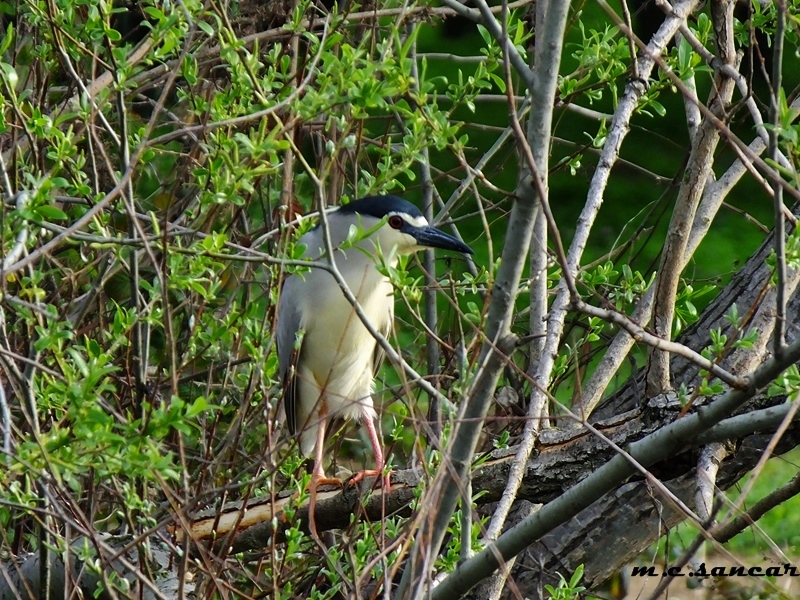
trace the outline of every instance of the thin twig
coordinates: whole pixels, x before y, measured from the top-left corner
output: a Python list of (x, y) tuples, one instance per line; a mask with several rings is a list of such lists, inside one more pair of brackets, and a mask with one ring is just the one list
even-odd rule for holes
[[(784, 350), (786, 342), (786, 286), (787, 272), (786, 257), (783, 188), (775, 185), (774, 194), (774, 215), (775, 223), (773, 237), (776, 256), (775, 272), (776, 276), (776, 311), (773, 338), (773, 353), (779, 357)], [(778, 131), (781, 124), (781, 109), (778, 95), (782, 85), (783, 52), (786, 22), (786, 7), (785, 0), (775, 0), (776, 18), (773, 52), (773, 68), (770, 99), (770, 120), (773, 126), (769, 131), (769, 145), (768, 152), (771, 159), (776, 162), (778, 153)]]

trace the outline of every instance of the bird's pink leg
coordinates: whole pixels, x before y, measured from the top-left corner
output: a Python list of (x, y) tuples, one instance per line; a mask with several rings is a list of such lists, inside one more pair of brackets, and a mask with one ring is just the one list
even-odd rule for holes
[(314, 465), (312, 473), (312, 482), (319, 484), (318, 483), (325, 478), (323, 466), (323, 446), (326, 427), (325, 415), (320, 415), (317, 430), (317, 434), (315, 444), (315, 452)]
[[(373, 451), (375, 460), (375, 470), (364, 470), (357, 473), (347, 482), (353, 486), (368, 476), (379, 476), (383, 475), (383, 469), (385, 465), (382, 448), (375, 425), (372, 419), (363, 419), (365, 424)], [(385, 490), (390, 490), (391, 478), (390, 473), (386, 473), (381, 480)]]
[(327, 484), (342, 485), (341, 479), (333, 478), (328, 478), (324, 475), (323, 462), (323, 448), (326, 426), (326, 415), (322, 410), (319, 416), (319, 421), (315, 445), (315, 460), (309, 489), (310, 493), (308, 519), (309, 517), (309, 531), (315, 539), (318, 539), (315, 518), (315, 506), (318, 486)]

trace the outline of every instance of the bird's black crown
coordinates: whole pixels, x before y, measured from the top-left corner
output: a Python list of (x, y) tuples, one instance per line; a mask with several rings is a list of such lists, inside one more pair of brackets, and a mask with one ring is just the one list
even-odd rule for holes
[(381, 219), (391, 213), (398, 213), (407, 214), (413, 218), (424, 216), (417, 206), (397, 196), (389, 195), (382, 195), (380, 196), (369, 196), (353, 201), (348, 204), (339, 207), (338, 212), (344, 214), (359, 213), (357, 214), (366, 215)]

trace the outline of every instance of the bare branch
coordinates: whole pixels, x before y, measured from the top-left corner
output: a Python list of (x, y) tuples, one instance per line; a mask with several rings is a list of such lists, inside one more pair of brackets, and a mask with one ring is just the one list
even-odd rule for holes
[[(691, 228), (706, 183), (712, 174), (713, 155), (720, 137), (716, 124), (704, 118), (697, 135), (692, 138), (692, 149), (675, 206), (663, 250), (656, 284), (653, 312), (654, 333), (659, 337), (669, 341), (672, 337), (675, 304)], [(734, 0), (715, 0), (714, 21), (723, 60), (728, 64), (734, 64), (735, 54), (727, 51), (732, 48)], [(649, 353), (649, 368), (647, 378), (646, 393), (652, 396), (671, 389), (668, 352), (654, 346)], [(717, 72), (708, 111), (723, 119), (734, 89), (733, 80)]]
[[(773, 352), (777, 357), (782, 353), (786, 342), (786, 306), (787, 298), (785, 286), (787, 277), (784, 210), (783, 187), (775, 186), (773, 199), (774, 203), (775, 226), (773, 235), (776, 255), (776, 309), (773, 346)], [(774, 38), (773, 59), (773, 68), (770, 99), (770, 120), (773, 126), (769, 132), (769, 147), (768, 152), (771, 159), (777, 162), (778, 154), (778, 129), (781, 124), (781, 109), (778, 95), (782, 85), (783, 52), (786, 22), (786, 3), (782, 0), (776, 0), (776, 22)]]
[(711, 533), (715, 540), (721, 543), (725, 543), (757, 521), (770, 510), (800, 493), (800, 474), (797, 474), (790, 482), (774, 491), (754, 504), (751, 508), (744, 513), (737, 516), (732, 520), (713, 529)]

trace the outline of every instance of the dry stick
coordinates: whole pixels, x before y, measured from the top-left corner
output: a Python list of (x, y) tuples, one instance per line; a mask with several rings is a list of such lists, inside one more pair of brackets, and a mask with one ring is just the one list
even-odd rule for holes
[[(433, 222), (435, 225), (442, 217), (442, 215), (450, 214), (456, 204), (467, 190), (473, 183), (475, 179), (486, 182), (485, 177), (481, 171), (513, 135), (512, 128), (507, 126), (500, 134), (494, 143), (478, 161), (474, 167), (468, 168), (466, 177), (462, 179)], [(530, 104), (526, 96), (519, 111), (516, 118), (521, 119), (530, 111)], [(505, 102), (508, 102), (508, 96), (501, 96)], [(469, 167), (466, 163), (464, 167)]]
[(574, 304), (576, 310), (618, 325), (637, 341), (641, 341), (650, 346), (669, 353), (680, 355), (706, 370), (733, 388), (744, 390), (749, 388), (749, 383), (746, 378), (739, 377), (727, 371), (711, 360), (706, 358), (699, 353), (685, 345), (658, 337), (648, 332), (642, 327), (622, 313), (612, 309), (604, 309), (589, 305), (579, 299)]
[[(630, 454), (617, 444), (615, 443), (587, 421), (584, 419), (581, 423), (589, 432), (615, 451), (616, 455), (622, 457), (638, 472), (642, 475), (647, 484), (653, 487), (663, 496), (674, 504), (676, 508), (688, 518), (699, 524), (703, 524), (701, 518), (693, 511), (685, 503), (666, 487), (664, 483), (657, 478), (643, 465)], [(579, 417), (565, 407), (561, 407), (573, 418), (578, 419)]]
[[(719, 139), (719, 133), (714, 123), (705, 118), (700, 125), (697, 135), (692, 138), (691, 152), (670, 223), (655, 284), (656, 289), (653, 310), (653, 325), (654, 333), (665, 340), (670, 340), (672, 336), (675, 306), (682, 270), (682, 266), (694, 215), (709, 176), (713, 174), (712, 168), (714, 155)], [(735, 60), (732, 37), (733, 17), (733, 0), (713, 0), (712, 5), (712, 17), (722, 60), (727, 64), (732, 64)], [(671, 388), (670, 363), (669, 352), (653, 346), (649, 352), (646, 386), (646, 393), (650, 398)], [(723, 118), (734, 89), (733, 80), (717, 72), (712, 93), (713, 99), (708, 110)], [(694, 99), (688, 93), (684, 100)]]
[[(0, 269), (0, 273), (6, 273), (9, 269), (19, 258), (24, 252), (29, 236), (29, 222), (24, 220), (16, 236), (14, 244), (7, 254), (3, 257), (2, 266)], [(16, 202), (15, 202), (17, 211), (21, 214), (33, 196), (27, 190), (23, 190), (17, 193)]]
[(713, 511), (714, 492), (719, 468), (722, 462), (730, 453), (729, 449), (722, 443), (712, 443), (702, 449), (698, 462), (696, 477), (697, 481), (697, 489), (695, 495), (695, 505), (699, 518), (709, 526)]
[[(776, 263), (775, 268), (777, 280), (776, 287), (776, 310), (773, 340), (773, 351), (776, 356), (780, 356), (785, 346), (786, 320), (786, 298), (785, 289), (787, 274), (785, 238), (785, 225), (783, 217), (784, 206), (783, 199), (783, 189), (779, 186), (775, 186), (774, 195), (774, 243), (776, 255)], [(773, 72), (771, 86), (770, 120), (773, 125), (769, 132), (769, 156), (774, 162), (777, 158), (778, 148), (777, 134), (780, 125), (781, 111), (778, 95), (781, 90), (786, 7), (785, 0), (776, 0), (776, 26), (774, 38), (773, 59)]]
[[(547, 208), (547, 171), (550, 131), (536, 139), (536, 158), (517, 117), (511, 68), (507, 15), (503, 13), (501, 37), (497, 40), (502, 49), (510, 127), (519, 148), (525, 158), (518, 177), (517, 194), (527, 193), (531, 187), (543, 206)], [(517, 453), (517, 459), (512, 463), (505, 489), (482, 538), (483, 543), (493, 542), (499, 536), (515, 501), (521, 485), (526, 465), (541, 427), (540, 417), (546, 405), (545, 401), (530, 404), (526, 418), (523, 434)], [(547, 222), (540, 211), (535, 216), (533, 225), (534, 230), (529, 249), (531, 273), (543, 273), (547, 262)], [(530, 319), (532, 335), (544, 334), (543, 318), (547, 309), (546, 277), (541, 275), (531, 283), (530, 291), (531, 311)], [(501, 563), (500, 569), (484, 581), (475, 592), (474, 596), (490, 599), (498, 599), (516, 561), (515, 557)], [(544, 77), (538, 65), (552, 65), (553, 56), (560, 57), (561, 47), (549, 48), (551, 57), (536, 44), (535, 77)], [(537, 364), (543, 351), (544, 335), (531, 343), (531, 363)], [(548, 5), (539, 4), (536, 11), (537, 28), (544, 26)], [(483, 15), (484, 20), (492, 18), (485, 1), (480, 0), (478, 6)], [(536, 124), (532, 117), (542, 111), (534, 111), (528, 121), (528, 135), (532, 134)]]
[[(130, 253), (128, 262), (130, 293), (130, 308), (135, 317), (133, 325), (131, 358), (134, 362), (133, 366), (135, 387), (133, 396), (137, 405), (142, 412), (141, 418), (145, 423), (148, 416), (143, 404), (146, 391), (149, 343), (149, 328), (143, 318), (144, 301), (140, 293), (139, 268), (139, 253), (135, 250)], [(128, 121), (123, 89), (121, 87), (116, 93), (118, 114), (121, 131), (117, 143), (119, 147), (121, 168), (123, 172), (133, 168), (130, 161), (130, 150), (128, 142)], [(122, 191), (122, 198), (128, 217), (128, 234), (131, 239), (141, 239), (144, 233), (136, 216), (136, 211), (132, 178), (129, 178)], [(157, 261), (153, 261), (153, 266), (158, 265)], [(161, 280), (162, 290), (166, 289)], [(109, 170), (113, 178), (114, 170)]]
[[(648, 600), (659, 600), (664, 592), (671, 583), (675, 579), (676, 575), (672, 574), (673, 569), (683, 577), (682, 570), (702, 547), (702, 545), (708, 535), (705, 531), (700, 534), (697, 535), (690, 545), (680, 557), (674, 562), (670, 562), (670, 569), (662, 574), (662, 578), (658, 583), (656, 587), (648, 597)], [(735, 563), (741, 564), (739, 559), (734, 557)]]
[[(771, 538), (757, 522), (752, 522), (749, 526), (753, 533), (762, 539), (773, 553), (774, 557), (787, 562), (791, 561), (780, 546)], [(724, 492), (717, 491), (717, 500), (720, 504), (720, 508), (725, 507), (730, 509), (734, 507), (734, 502), (730, 500)], [(717, 543), (718, 541), (713, 536), (713, 529), (709, 533), (712, 542)], [(725, 549), (720, 541), (717, 549)], [(746, 514), (740, 512), (739, 515)], [(706, 532), (702, 532), (704, 536)]]
[[(424, 324), (427, 329), (435, 334), (438, 322), (436, 289), (437, 285), (435, 253), (432, 248), (424, 251), (422, 260), (425, 280), (425, 288), (423, 293), (425, 304)], [(434, 189), (429, 158), (429, 151), (426, 146), (422, 151), (422, 160), (419, 165), (420, 179), (422, 193), (423, 213), (428, 222), (433, 223), (434, 219), (434, 200), (433, 196)], [(426, 348), (426, 359), (428, 375), (434, 379), (433, 387), (439, 388), (440, 360), (440, 344), (429, 339)], [(441, 433), (441, 407), (436, 396), (429, 396), (428, 418), (430, 430), (433, 436), (438, 438)], [(419, 83), (419, 72), (417, 52), (417, 43), (415, 38), (410, 49), (412, 87), (418, 91)], [(414, 34), (409, 27), (408, 34)]]
[[(628, 37), (627, 40), (632, 69), (631, 77), (634, 81), (640, 79), (640, 75), (638, 71), (638, 67), (636, 59), (636, 48), (632, 39)], [(633, 30), (631, 15), (628, 5), (628, 0), (621, 0), (621, 6), (625, 21), (628, 26), (629, 30)], [(679, 40), (675, 41), (679, 44)]]
[[(530, 370), (527, 374), (532, 381), (535, 376), (534, 369), (541, 359), (546, 335), (545, 318), (547, 311), (547, 223), (540, 210), (534, 219), (532, 237), (529, 250), (529, 286), (530, 310), (529, 319), (531, 335), (528, 343), (530, 348)], [(521, 462), (515, 462), (511, 468), (506, 489), (487, 529), (483, 536), (483, 541), (496, 539), (507, 520), (521, 483), (524, 469)], [(529, 456), (539, 432), (543, 426), (548, 404), (544, 401), (530, 403), (519, 451), (520, 455)], [(500, 570), (473, 591), (472, 597), (498, 599), (502, 593), (515, 562), (515, 558), (505, 562)], [(519, 120), (514, 110), (510, 72), (509, 61), (505, 60), (507, 99), (511, 108), (510, 119), (518, 126)], [(526, 160), (521, 167), (519, 178), (536, 178), (537, 187), (544, 189), (548, 186), (540, 181), (539, 174), (531, 173)], [(512, 580), (510, 590), (514, 597), (522, 598)], [(517, 127), (509, 127), (507, 131), (514, 132), (515, 138), (519, 139)], [(542, 169), (541, 176), (547, 177), (547, 169)], [(531, 505), (528, 514), (539, 507)], [(519, 146), (527, 145), (527, 141), (522, 141)], [(519, 114), (524, 114), (524, 108)]]
[[(0, 383), (0, 426), (3, 432), (3, 443), (2, 450), (4, 455), (6, 466), (9, 467), (11, 463), (11, 449), (12, 427), (12, 420), (5, 394), (5, 386)], [(0, 308), (0, 326), (3, 326), (5, 320), (4, 311)]]
[(534, 203), (525, 203), (518, 200), (513, 206), (509, 223), (507, 239), (488, 310), (487, 326), (478, 367), (451, 440), (449, 451), (445, 459), (445, 468), (440, 470), (423, 498), (423, 504), (432, 507), (426, 515), (427, 519), (418, 525), (422, 531), (417, 536), (395, 598), (412, 597), (424, 583), (423, 578), (428, 571), (431, 556), (438, 553), (450, 519), (461, 494), (462, 483), (469, 468), (484, 419), (503, 366), (514, 346), (514, 337), (509, 328), (513, 311), (513, 301), (519, 288), (525, 255), (531, 236), (531, 225), (535, 208)]
[(774, 491), (751, 507), (748, 511), (736, 517), (727, 523), (714, 528), (711, 532), (715, 540), (721, 543), (725, 543), (760, 519), (768, 511), (800, 493), (800, 474), (796, 474), (788, 483)]
[[(704, 447), (698, 460), (697, 472), (696, 476), (697, 486), (695, 497), (695, 504), (697, 512), (704, 530), (710, 527), (714, 512), (713, 502), (718, 472), (722, 462), (730, 453), (728, 447), (722, 443), (713, 443)], [(681, 568), (689, 562), (702, 548), (702, 544), (709, 536), (708, 531), (703, 531), (673, 566)], [(660, 581), (650, 596), (651, 600), (657, 600), (675, 577), (669, 574)]]
[(14, 196), (14, 191), (8, 171), (5, 163), (5, 159), (0, 152), (0, 176), (6, 195), (9, 199)]
[[(114, 129), (96, 103), (94, 96), (89, 91), (76, 71), (68, 54), (65, 49), (60, 33), (57, 27), (53, 25), (55, 17), (52, 13), (55, 9), (50, 1), (48, 4), (48, 12), (50, 12), (50, 22), (52, 26), (56, 49), (60, 55), (64, 66), (85, 98), (89, 101), (94, 113), (98, 118), (102, 124), (105, 131), (115, 145), (120, 147), (121, 140)], [(116, 71), (108, 71), (116, 79)]]

